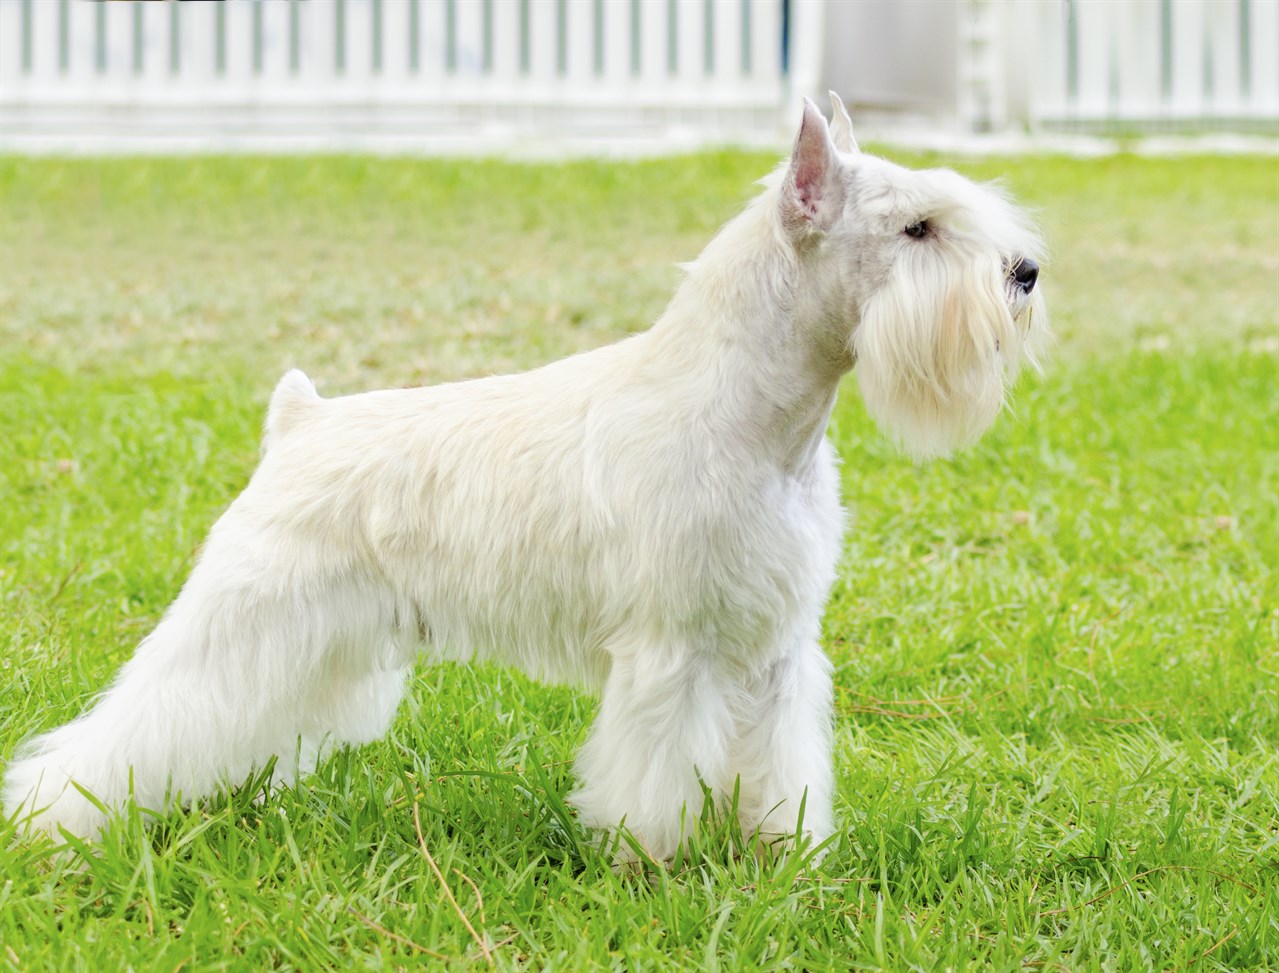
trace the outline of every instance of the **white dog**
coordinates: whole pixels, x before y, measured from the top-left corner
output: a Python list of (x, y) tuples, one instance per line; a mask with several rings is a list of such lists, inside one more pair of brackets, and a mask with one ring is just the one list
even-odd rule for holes
[(575, 767), (580, 783), (571, 797), (588, 827), (626, 825), (654, 857), (672, 856), (705, 797), (733, 795), (746, 833), (828, 835), (832, 830), (832, 670), (819, 645), (819, 623), (840, 548), (843, 521), (834, 454), (823, 436), (841, 377), (856, 364), (870, 414), (912, 456), (934, 457), (973, 440), (993, 422), (1027, 345), (1040, 244), (1025, 218), (999, 194), (948, 171), (914, 172), (858, 152), (843, 105), (835, 99), (833, 129), (807, 101), (792, 157), (755, 201), (707, 246), (657, 324), (642, 335), (523, 374), (325, 400), (301, 372), (287, 373), (270, 399), (262, 460), (247, 487), (212, 529), (192, 575), (161, 622), (86, 715), (27, 744), (7, 770), (3, 805), (26, 829), (94, 835), (106, 821), (96, 802), (117, 810), (133, 795), (145, 808), (206, 795), (277, 758), (281, 777), (306, 771), (327, 744), (370, 742), (388, 729), (415, 657), (498, 660), (545, 680), (565, 680), (602, 692), (602, 705)]

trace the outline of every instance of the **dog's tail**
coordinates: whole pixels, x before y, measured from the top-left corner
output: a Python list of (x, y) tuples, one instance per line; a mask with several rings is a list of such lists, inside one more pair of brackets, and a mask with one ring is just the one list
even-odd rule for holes
[(212, 529), (190, 578), (163, 618), (87, 714), (24, 745), (4, 773), (3, 806), (20, 831), (93, 837), (132, 798), (140, 808), (159, 812), (179, 800), (199, 799), (227, 784), (238, 784), (275, 761), (271, 784), (285, 783), (311, 768), (320, 750), (331, 742), (364, 742), (380, 735), (389, 723), (403, 687), (403, 670), (383, 664), (362, 649), (383, 639), (391, 609), (379, 599), (377, 586), (350, 577), (322, 551), (252, 515), (260, 506), (236, 502)]
[(141, 809), (160, 810), (180, 795), (189, 798), (205, 795), (224, 782), (241, 780), (275, 756), (282, 780), (299, 769), (298, 730), (287, 707), (272, 699), (264, 686), (289, 682), (289, 674), (269, 671), (271, 657), (279, 657), (285, 632), (265, 632), (251, 602), (212, 580), (198, 568), (164, 618), (89, 711), (77, 719), (21, 746), (4, 775), (3, 804), (5, 815), (15, 816), (19, 831), (43, 831), (56, 838), (62, 829), (79, 836), (93, 837), (106, 822), (108, 813), (121, 809), (132, 795)]
[(264, 454), (272, 444), (279, 441), (307, 415), (313, 411), (315, 405), (323, 401), (317, 392), (314, 383), (299, 368), (288, 371), (282, 378), (273, 392), (269, 403), (263, 437), (262, 450)]

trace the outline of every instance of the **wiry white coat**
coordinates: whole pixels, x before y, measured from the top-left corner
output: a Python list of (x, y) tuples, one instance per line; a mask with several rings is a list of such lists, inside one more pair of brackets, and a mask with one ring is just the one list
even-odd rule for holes
[[(791, 164), (700, 256), (662, 318), (645, 334), (523, 374), (325, 400), (297, 370), (286, 375), (271, 398), (262, 461), (247, 487), (212, 529), (193, 573), (164, 618), (88, 714), (31, 742), (7, 770), (3, 801), (31, 829), (93, 835), (105, 817), (70, 781), (117, 809), (133, 791), (143, 807), (199, 797), (276, 757), (282, 776), (308, 769), (327, 744), (367, 742), (386, 732), (414, 657), (490, 659), (603, 692), (601, 710), (578, 760), (575, 803), (588, 826), (626, 824), (655, 857), (671, 856), (703, 800), (702, 782), (722, 799), (740, 787), (739, 812), (746, 830), (793, 833), (803, 803), (803, 830), (821, 840), (831, 832), (831, 667), (818, 645), (820, 615), (833, 576), (843, 524), (834, 459), (823, 434), (840, 378), (860, 355), (868, 400), (880, 421), (923, 455), (967, 440), (992, 420), (1021, 348), (1021, 297), (1009, 291), (1005, 269), (1011, 255), (1030, 253), (1034, 240), (1003, 200), (948, 173), (911, 173), (856, 152), (837, 104), (839, 152), (810, 104)], [(901, 225), (920, 218), (922, 206), (939, 225), (939, 238), (930, 252), (902, 244)]]

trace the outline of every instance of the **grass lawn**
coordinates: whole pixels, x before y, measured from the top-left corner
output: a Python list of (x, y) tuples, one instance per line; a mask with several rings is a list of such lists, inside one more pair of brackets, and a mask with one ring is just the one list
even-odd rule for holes
[[(1043, 280), (1060, 340), (1043, 376), (1023, 381), (1014, 408), (975, 450), (922, 468), (895, 455), (872, 428), (850, 377), (832, 422), (853, 526), (824, 627), (837, 679), (838, 837), (825, 861), (733, 859), (731, 835), (647, 875), (617, 875), (584, 842), (562, 800), (595, 700), (567, 688), (539, 686), (505, 669), (423, 668), (387, 740), (333, 757), (300, 786), (261, 802), (253, 784), (145, 830), (134, 813), (90, 852), (57, 857), (0, 823), (0, 966), (12, 970), (155, 971), (451, 968), (792, 970), (1272, 970), (1279, 967), (1279, 171), (1275, 159), (1115, 159), (1028, 158), (962, 163), (969, 175), (999, 177), (1041, 213), (1056, 255)], [(302, 365), (328, 394), (526, 368), (645, 327), (660, 311), (687, 260), (751, 194), (772, 157), (726, 153), (633, 164), (314, 159), (0, 160), (0, 766), (24, 737), (78, 714), (152, 627), (185, 578), (202, 535), (253, 470), (266, 396), (286, 366)]]

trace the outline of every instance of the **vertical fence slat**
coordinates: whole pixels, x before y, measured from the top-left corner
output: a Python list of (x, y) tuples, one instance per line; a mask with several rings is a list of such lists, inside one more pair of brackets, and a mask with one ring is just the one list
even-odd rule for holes
[(1074, 5), (1077, 36), (1077, 87), (1073, 106), (1077, 115), (1103, 117), (1108, 113), (1110, 100), (1111, 42), (1114, 33), (1111, 14), (1113, 6), (1110, 0), (1076, 0)]
[(127, 84), (133, 77), (134, 7), (128, 3), (105, 3), (105, 45), (106, 69), (103, 73), (103, 84), (111, 87)]
[(453, 16), (453, 74), (471, 81), (483, 75), (484, 57), (484, 9), (480, 0), (463, 1), (452, 4)]
[(168, 84), (170, 79), (170, 24), (172, 18), (167, 4), (142, 4), (140, 8), (142, 15), (142, 38), (144, 53), (142, 78), (144, 85), (164, 86)]
[(556, 0), (527, 0), (529, 62), (527, 75), (531, 82), (539, 83), (544, 86), (539, 90), (555, 90), (546, 86), (551, 85), (557, 76), (557, 20), (558, 14)]
[(1065, 49), (1066, 45), (1066, 7), (1053, 4), (1031, 4), (1028, 22), (1030, 33), (1037, 38), (1042, 55), (1027, 60), (1027, 81), (1031, 89), (1028, 99), (1032, 125), (1045, 118), (1064, 118), (1067, 114)]
[(254, 13), (257, 3), (225, 2), (219, 6), (224, 7), (224, 75), (228, 89), (241, 88), (251, 83), (254, 75)]
[(509, 92), (511, 87), (518, 79), (520, 72), (520, 23), (521, 11), (520, 0), (494, 0), (493, 17), (493, 76), (501, 84), (501, 90)]
[(763, 79), (776, 78), (780, 72), (781, 58), (780, 38), (781, 34), (781, 0), (750, 0), (751, 39), (752, 49), (751, 59), (752, 77)]
[(380, 17), (381, 45), (379, 76), (398, 94), (404, 93), (404, 86), (409, 76), (408, 71), (410, 6), (407, 0), (383, 0)]
[(586, 0), (568, 1), (565, 13), (565, 49), (567, 56), (562, 75), (575, 85), (587, 86), (585, 90), (596, 84), (594, 69), (594, 40), (595, 36), (594, 17), (594, 4)]
[(291, 77), (290, 58), (290, 38), (291, 6), (288, 2), (262, 3), (261, 58), (261, 77), (264, 85), (273, 87), (286, 85)]
[(1210, 29), (1209, 41), (1213, 67), (1213, 89), (1211, 111), (1228, 116), (1239, 115), (1243, 109), (1239, 64), (1240, 54), (1238, 42), (1240, 9), (1238, 3), (1224, 3), (1216, 5), (1207, 18)]
[(445, 49), (447, 18), (444, 0), (419, 0), (417, 13), (418, 23), (418, 54), (419, 62), (416, 76), (419, 84), (439, 83), (445, 72)]
[(7, 87), (18, 84), (22, 74), (22, 20), (24, 15), (21, 6), (15, 3), (0, 4), (0, 81)]
[(373, 76), (375, 3), (371, 0), (346, 0), (344, 11), (344, 45), (345, 75), (353, 86), (365, 86)]
[(715, 68), (711, 78), (728, 80), (741, 76), (742, 41), (741, 36), (741, 0), (712, 0), (714, 6), (712, 27), (713, 31)]
[(630, 0), (623, 2), (605, 3), (603, 41), (604, 77), (612, 87), (621, 90), (631, 76), (632, 60), (632, 4)]
[(1120, 98), (1116, 114), (1122, 115), (1130, 111), (1136, 111), (1148, 117), (1157, 117), (1160, 110), (1160, 9), (1156, 3), (1125, 4), (1117, 20), (1118, 77)]
[(32, 24), (31, 75), (35, 77), (55, 77), (61, 73), (60, 56), (60, 28), (63, 18), (64, 9), (60, 3), (46, 2), (34, 3), (32, 9)]
[(74, 89), (89, 87), (92, 78), (96, 76), (96, 26), (98, 11), (94, 4), (70, 3), (68, 7), (68, 69), (65, 76), (68, 85)]
[(1199, 0), (1177, 0), (1171, 7), (1172, 36), (1171, 41), (1172, 60), (1171, 95), (1166, 110), (1170, 118), (1181, 119), (1198, 115), (1205, 108), (1204, 69), (1205, 5)]
[(640, 4), (640, 67), (636, 83), (644, 85), (646, 94), (652, 90), (649, 86), (663, 84), (668, 72), (668, 22), (669, 12), (666, 2)]
[(176, 33), (178, 73), (172, 83), (180, 82), (185, 90), (192, 92), (195, 98), (202, 92), (212, 90), (214, 77), (214, 50), (210, 40), (213, 36), (215, 20), (212, 4), (173, 4), (177, 19), (177, 29)]
[(1279, 3), (1254, 0), (1250, 6), (1250, 52), (1251, 78), (1249, 108), (1251, 114), (1263, 117), (1272, 117), (1279, 112), (1279, 57), (1276, 50), (1279, 45)]
[(318, 89), (331, 85), (337, 76), (334, 57), (336, 40), (335, 13), (332, 4), (319, 5), (309, 2), (300, 2), (295, 6), (298, 59), (297, 76), (300, 82)]

